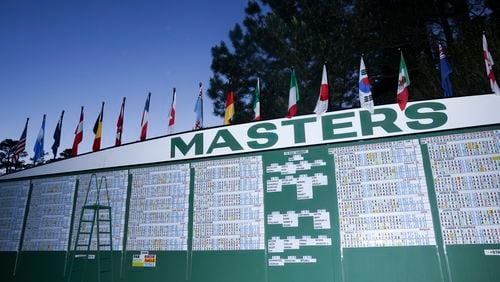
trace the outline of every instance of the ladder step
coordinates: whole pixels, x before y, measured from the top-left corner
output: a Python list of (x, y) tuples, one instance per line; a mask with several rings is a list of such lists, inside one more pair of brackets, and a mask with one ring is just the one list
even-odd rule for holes
[(109, 234), (112, 232), (108, 231), (101, 231), (97, 233), (101, 234)]
[(103, 247), (108, 247), (112, 245), (108, 244), (101, 244), (98, 246)]
[(98, 219), (98, 221), (105, 222), (109, 222), (112, 220), (108, 219)]

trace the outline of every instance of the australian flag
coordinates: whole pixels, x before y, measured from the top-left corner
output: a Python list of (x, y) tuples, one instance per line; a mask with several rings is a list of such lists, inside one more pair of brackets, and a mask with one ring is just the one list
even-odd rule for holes
[(446, 57), (443, 49), (441, 45), (439, 43), (440, 68), (441, 70), (441, 83), (444, 93), (444, 97), (449, 97), (453, 96), (452, 88), (450, 80), (450, 74), (452, 73), (452, 69)]

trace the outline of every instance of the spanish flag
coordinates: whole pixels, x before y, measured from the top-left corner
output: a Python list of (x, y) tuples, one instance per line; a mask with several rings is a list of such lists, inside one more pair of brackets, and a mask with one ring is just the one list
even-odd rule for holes
[(103, 113), (104, 103), (103, 101), (101, 111), (94, 125), (93, 131), (95, 135), (95, 137), (92, 148), (93, 152), (99, 151), (100, 150), (101, 138), (102, 131)]
[(229, 91), (227, 95), (227, 98), (225, 108), (224, 125), (227, 125), (232, 123), (232, 121), (234, 114), (234, 94), (232, 90), (230, 88)]

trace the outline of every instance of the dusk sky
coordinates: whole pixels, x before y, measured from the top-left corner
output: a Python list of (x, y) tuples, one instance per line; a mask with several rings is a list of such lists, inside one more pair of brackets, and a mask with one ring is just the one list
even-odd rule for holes
[(247, 0), (181, 1), (151, 1), (129, 0), (112, 1), (84, 0), (75, 1), (59, 0), (42, 1), (36, 0), (21, 0), (16, 1), (0, 1), (0, 141), (8, 138), (17, 140), (21, 134), (27, 117), (30, 118), (27, 135), (26, 151), (32, 158), (34, 143), (42, 122), (43, 114), (47, 114), (44, 148), (51, 158), (52, 136), (61, 111), (65, 110), (62, 132), (60, 152), (72, 145), (81, 107), (84, 106), (84, 138), (79, 148), (80, 153), (90, 152), (94, 136), (92, 129), (103, 100), (105, 105), (101, 148), (113, 146), (116, 132), (116, 124), (122, 99), (126, 97), (123, 144), (139, 140), (141, 117), (148, 91), (152, 93), (149, 117), (148, 138), (168, 134), (168, 117), (172, 96), (172, 88), (177, 87), (177, 112), (175, 132), (191, 131), (195, 121), (194, 105), (198, 94), (198, 83), (203, 82), (205, 102), (205, 127), (220, 126), (223, 118), (213, 117), (211, 101), (205, 95), (211, 73), (211, 48), (223, 40), (227, 42), (229, 30), (237, 23), (242, 23)]

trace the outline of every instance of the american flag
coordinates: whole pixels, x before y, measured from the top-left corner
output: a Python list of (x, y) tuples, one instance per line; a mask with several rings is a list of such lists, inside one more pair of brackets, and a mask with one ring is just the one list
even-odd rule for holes
[(20, 138), (13, 151), (14, 151), (14, 153), (12, 157), (13, 162), (16, 163), (18, 162), (20, 155), (21, 154), (25, 151), (26, 143), (26, 139), (27, 129), (29, 118), (28, 118), (25, 125), (24, 129)]

